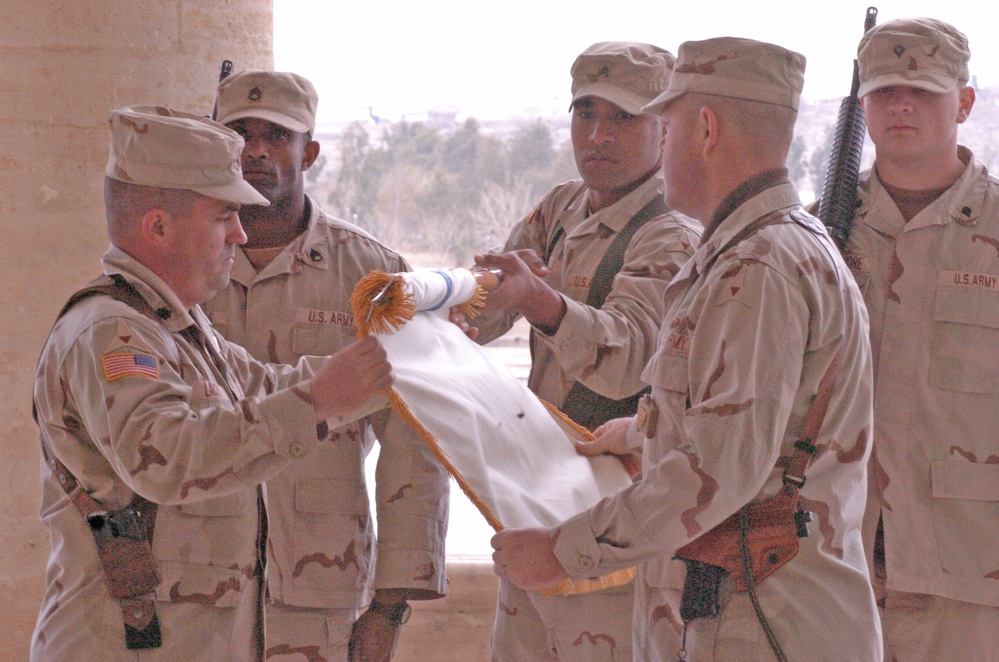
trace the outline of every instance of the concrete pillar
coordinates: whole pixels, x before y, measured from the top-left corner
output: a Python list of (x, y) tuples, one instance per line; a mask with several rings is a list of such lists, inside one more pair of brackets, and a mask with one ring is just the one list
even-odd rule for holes
[(273, 64), (272, 0), (3, 0), (0, 10), (0, 276), (0, 395), (4, 412), (0, 425), (0, 524), (0, 592), (4, 621), (0, 633), (0, 660), (25, 660), (38, 609), (49, 543), (47, 533), (38, 522), (39, 458), (36, 428), (31, 418), (31, 391), (38, 354), (60, 306), (73, 290), (99, 272), (98, 259), (107, 246), (102, 196), (103, 172), (107, 156), (107, 115), (113, 107), (138, 103), (166, 104), (191, 112), (210, 114), (221, 60), (232, 59), (238, 67), (272, 68)]

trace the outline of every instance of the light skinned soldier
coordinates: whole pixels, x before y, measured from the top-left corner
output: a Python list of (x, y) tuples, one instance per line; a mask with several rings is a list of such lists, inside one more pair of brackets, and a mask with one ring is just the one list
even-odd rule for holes
[[(336, 443), (327, 445), (265, 483), (268, 526), (265, 650), (269, 660), (299, 660), (305, 650), (319, 660), (361, 659), (372, 662), (390, 659), (402, 621), (408, 616), (407, 600), (433, 599), (446, 595), (444, 539), (446, 534), (449, 484), (447, 473), (409, 426), (385, 410), (335, 432)], [(228, 76), (219, 87), (216, 118), (246, 139), (242, 155), (243, 177), (271, 204), (244, 206), (239, 213), (249, 240), (237, 250), (229, 286), (204, 307), (215, 328), (260, 360), (292, 364), (305, 354), (331, 354), (352, 343), (357, 334), (349, 299), (357, 281), (374, 269), (390, 273), (410, 270), (404, 259), (355, 226), (324, 214), (304, 189), (306, 172), (315, 164), (321, 146), (314, 139), (318, 94), (310, 81), (294, 73), (248, 70)], [(374, 431), (381, 443), (376, 474), (378, 538), (377, 554), (365, 483), (364, 462), (374, 440)], [(370, 609), (358, 620), (358, 612), (372, 600)]]
[(237, 245), (247, 240), (237, 217), (241, 204), (267, 204), (242, 178), (239, 161), (244, 141), (235, 132), (202, 117), (158, 106), (115, 109), (110, 116), (111, 144), (105, 182), (108, 231), (112, 245), (102, 258), (104, 277), (73, 297), (56, 323), (41, 355), (33, 395), (42, 448), (42, 519), (52, 537), (45, 593), (31, 647), (32, 660), (261, 660), (261, 580), (258, 484), (317, 448), (335, 443), (330, 431), (385, 405), (379, 394), (391, 384), (390, 368), (378, 342), (358, 341), (331, 357), (310, 357), (293, 366), (263, 364), (220, 337), (199, 306), (226, 286)]
[(999, 660), (999, 402), (999, 184), (968, 148), (958, 145), (958, 127), (967, 120), (975, 102), (975, 89), (968, 84), (970, 52), (966, 36), (949, 24), (928, 17), (887, 21), (867, 33), (859, 45), (860, 89), (869, 135), (875, 147), (874, 167), (861, 175), (857, 212), (845, 255), (868, 304), (875, 369), (874, 457), (870, 468), (872, 494), (863, 532), (873, 561), (875, 588), (882, 615), (886, 657), (897, 660)]
[[(881, 660), (880, 632), (860, 536), (872, 419), (871, 361), (865, 310), (857, 287), (819, 220), (803, 212), (785, 166), (803, 83), (804, 57), (779, 46), (746, 39), (726, 37), (682, 43), (668, 90), (646, 108), (664, 120), (663, 167), (667, 204), (705, 224), (702, 243), (665, 292), (668, 305), (657, 349), (641, 377), (653, 388), (624, 436), (607, 447), (644, 445), (642, 480), (550, 530), (507, 530), (493, 537), (495, 569), (524, 588), (538, 588), (568, 577), (590, 576), (638, 563), (635, 610), (635, 658), (645, 660)], [(811, 528), (808, 537), (799, 537), (799, 525)]]
[[(502, 285), (490, 294), (484, 314), (474, 321), (480, 343), (502, 335), (520, 315), (531, 323), (532, 362), (528, 387), (541, 398), (560, 408), (578, 423), (592, 430), (610, 419), (634, 413), (643, 385), (638, 376), (651, 355), (665, 308), (663, 294), (669, 281), (691, 254), (702, 229), (698, 223), (673, 212), (663, 203), (659, 145), (663, 130), (659, 117), (643, 114), (640, 109), (666, 88), (674, 57), (667, 51), (653, 45), (629, 42), (599, 42), (584, 50), (571, 65), (571, 139), (580, 179), (557, 186), (511, 232), (502, 252), (475, 256), (476, 264), (503, 272)], [(631, 660), (633, 584), (582, 594), (555, 597), (521, 590), (501, 577), (492, 641), (493, 660), (608, 660)]]

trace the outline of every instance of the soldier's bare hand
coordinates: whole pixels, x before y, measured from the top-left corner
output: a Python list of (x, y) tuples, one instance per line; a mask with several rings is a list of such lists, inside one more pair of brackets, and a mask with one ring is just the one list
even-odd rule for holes
[(383, 615), (369, 610), (362, 615), (354, 624), (348, 644), (349, 662), (389, 662), (393, 657), (399, 638), (400, 628)]
[(547, 529), (507, 529), (499, 532), (492, 537), (491, 544), (495, 551), (492, 556), (494, 563), (494, 571), (498, 576), (506, 578), (520, 588), (526, 590), (537, 590), (553, 586), (568, 578), (568, 574), (555, 555), (552, 537)]
[(610, 420), (594, 430), (595, 439), (591, 440), (574, 440), (574, 445), (578, 453), (585, 456), (595, 456), (604, 454), (625, 455), (630, 453), (627, 441), (627, 432), (634, 419), (630, 417), (624, 417)]
[(550, 334), (557, 330), (565, 313), (566, 305), (561, 295), (542, 279), (549, 274), (549, 269), (534, 250), (521, 250), (512, 252), (479, 254), (475, 256), (475, 264), (488, 269), (499, 269), (503, 274), (502, 283), (488, 295), (488, 307), (497, 308), (516, 309), (533, 325)]
[(388, 390), (392, 383), (391, 367), (384, 349), (376, 337), (370, 336), (354, 342), (328, 358), (324, 366), (313, 378), (311, 390), (317, 422), (335, 418), (342, 419), (378, 395)]
[(479, 329), (471, 325), (466, 315), (461, 310), (459, 306), (452, 306), (449, 311), (449, 321), (459, 327), (466, 336), (471, 340), (475, 340), (479, 333)]

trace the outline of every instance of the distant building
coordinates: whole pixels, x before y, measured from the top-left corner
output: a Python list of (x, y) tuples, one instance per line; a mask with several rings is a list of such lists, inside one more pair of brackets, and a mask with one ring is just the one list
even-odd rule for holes
[(454, 127), (457, 123), (456, 119), (461, 109), (449, 104), (442, 104), (434, 107), (428, 111), (427, 118), (430, 125), (442, 130), (447, 130)]

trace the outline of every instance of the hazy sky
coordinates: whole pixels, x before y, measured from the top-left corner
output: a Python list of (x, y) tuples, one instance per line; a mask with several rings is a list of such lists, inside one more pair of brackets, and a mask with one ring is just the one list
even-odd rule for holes
[(970, 0), (914, 0), (875, 3), (850, 0), (696, 1), (692, 2), (512, 0), (485, 3), (472, 0), (274, 0), (275, 69), (295, 71), (310, 78), (320, 91), (319, 121), (328, 122), (367, 118), (369, 105), (378, 116), (396, 121), (406, 114), (420, 114), (441, 103), (458, 107), (464, 114), (484, 118), (567, 112), (569, 97), (569, 67), (577, 54), (595, 41), (620, 40), (649, 42), (675, 52), (681, 41), (728, 35), (771, 41), (806, 55), (806, 99), (839, 98), (848, 92), (857, 42), (862, 34), (865, 9), (872, 4), (879, 9), (879, 22), (906, 16), (932, 16), (952, 23), (968, 36), (972, 50), (971, 71), (981, 86), (999, 86), (999, 41), (996, 37), (998, 8)]

